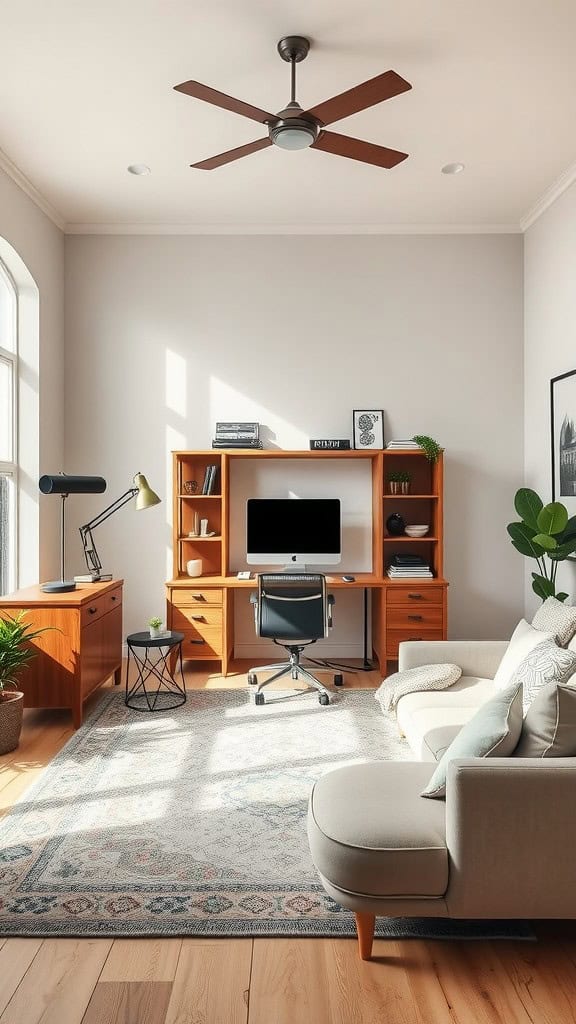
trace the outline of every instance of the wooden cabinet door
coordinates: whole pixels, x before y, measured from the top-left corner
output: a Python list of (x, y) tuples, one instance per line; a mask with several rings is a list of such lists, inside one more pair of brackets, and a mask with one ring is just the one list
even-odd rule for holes
[(82, 699), (110, 676), (121, 663), (122, 651), (122, 607), (117, 607), (110, 612), (83, 627), (81, 635), (80, 664), (81, 688)]

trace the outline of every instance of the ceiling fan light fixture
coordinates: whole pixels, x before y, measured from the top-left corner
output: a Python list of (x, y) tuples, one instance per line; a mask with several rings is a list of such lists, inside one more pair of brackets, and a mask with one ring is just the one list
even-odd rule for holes
[(316, 134), (312, 128), (308, 126), (299, 126), (292, 124), (287, 125), (280, 125), (273, 128), (270, 133), (271, 140), (273, 144), (285, 150), (294, 151), (310, 147), (316, 141)]

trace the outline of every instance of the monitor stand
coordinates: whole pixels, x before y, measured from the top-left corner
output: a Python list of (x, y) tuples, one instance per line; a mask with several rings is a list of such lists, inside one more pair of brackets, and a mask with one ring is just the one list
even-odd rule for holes
[(287, 565), (283, 566), (281, 572), (286, 573), (308, 573), (308, 567), (303, 563), (294, 562)]

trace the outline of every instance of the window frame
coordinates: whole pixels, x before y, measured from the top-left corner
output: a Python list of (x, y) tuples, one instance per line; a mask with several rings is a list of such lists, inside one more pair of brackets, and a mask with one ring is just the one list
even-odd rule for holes
[(11, 320), (12, 348), (7, 348), (1, 343), (6, 339), (0, 338), (0, 358), (11, 365), (11, 400), (12, 410), (11, 423), (12, 429), (11, 460), (0, 460), (0, 476), (12, 479), (13, 491), (11, 504), (12, 526), (10, 533), (10, 544), (8, 568), (8, 593), (16, 588), (18, 584), (19, 527), (18, 502), (19, 474), (19, 369), (18, 290), (15, 282), (4, 262), (0, 258), (0, 277), (7, 286), (12, 298), (12, 315)]

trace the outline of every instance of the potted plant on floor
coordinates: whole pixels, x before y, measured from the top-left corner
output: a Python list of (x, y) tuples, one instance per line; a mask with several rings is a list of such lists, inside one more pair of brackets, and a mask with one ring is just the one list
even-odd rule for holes
[(556, 579), (558, 564), (568, 558), (576, 552), (576, 516), (570, 518), (566, 506), (559, 502), (553, 502), (545, 505), (537, 493), (530, 488), (522, 488), (517, 491), (514, 501), (515, 509), (521, 520), (509, 524), (507, 529), (514, 548), (526, 557), (536, 560), (539, 572), (532, 572), (532, 589), (543, 601), (552, 596), (563, 603), (569, 595), (565, 592), (556, 592)]
[(22, 726), (24, 693), (18, 690), (18, 678), (20, 673), (37, 654), (31, 645), (31, 641), (47, 629), (32, 630), (32, 623), (24, 621), (24, 612), (20, 612), (16, 617), (0, 618), (0, 754), (10, 752), (18, 746)]

